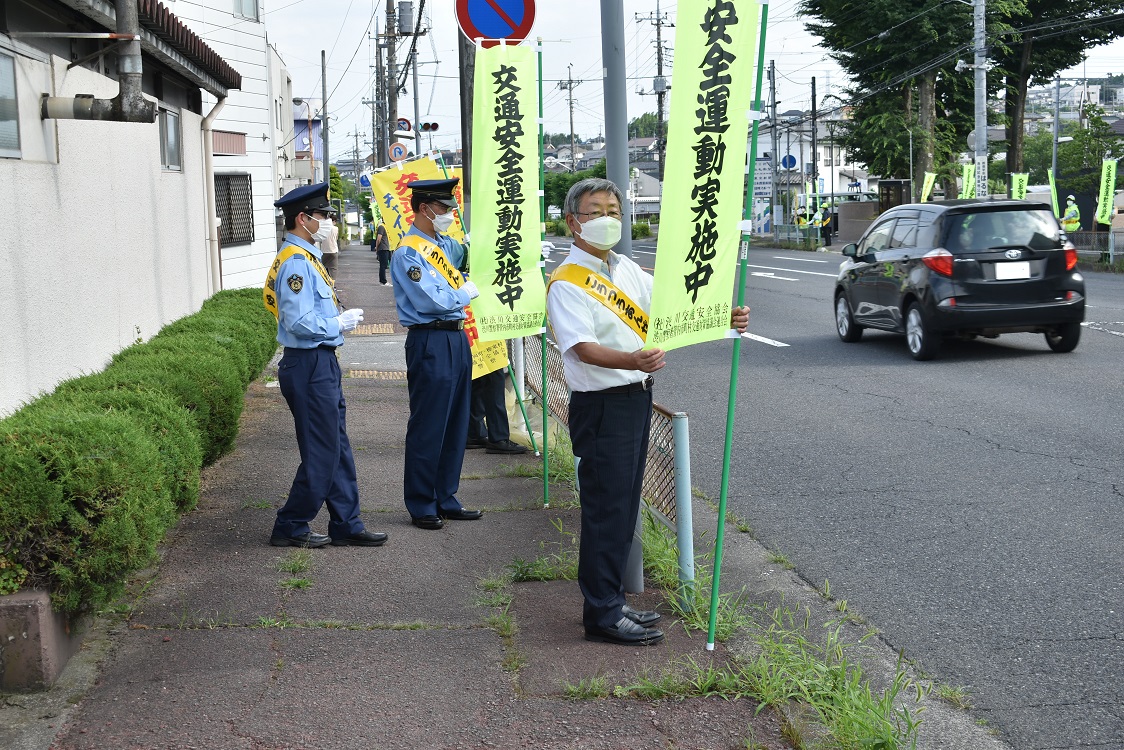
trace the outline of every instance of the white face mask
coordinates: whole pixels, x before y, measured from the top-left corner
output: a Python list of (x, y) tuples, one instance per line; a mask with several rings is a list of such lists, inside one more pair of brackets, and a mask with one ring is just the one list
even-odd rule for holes
[(434, 213), (432, 220), (435, 230), (442, 233), (446, 233), (451, 228), (455, 221), (455, 217), (452, 210), (448, 210), (445, 214), (438, 215)]
[(579, 223), (580, 228), (578, 234), (586, 243), (595, 248), (603, 251), (612, 249), (620, 242), (623, 226), (621, 220), (608, 216), (603, 216), (591, 220), (583, 224)]
[(331, 234), (331, 221), (328, 219), (318, 219), (318, 227), (316, 231), (311, 233), (313, 240), (322, 242), (327, 240)]

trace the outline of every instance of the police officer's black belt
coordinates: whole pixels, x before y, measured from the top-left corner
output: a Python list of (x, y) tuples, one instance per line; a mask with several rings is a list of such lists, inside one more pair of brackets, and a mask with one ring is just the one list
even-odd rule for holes
[(464, 326), (464, 320), (459, 319), (457, 320), (437, 320), (426, 323), (411, 325), (407, 327), (412, 330), (426, 329), (433, 330), (439, 330), (456, 331), (463, 330)]
[(331, 351), (335, 351), (337, 347), (325, 344), (320, 344), (316, 347), (319, 349), (323, 349)]
[(642, 381), (605, 389), (595, 392), (602, 394), (626, 394), (651, 390), (654, 384), (654, 379), (650, 374)]

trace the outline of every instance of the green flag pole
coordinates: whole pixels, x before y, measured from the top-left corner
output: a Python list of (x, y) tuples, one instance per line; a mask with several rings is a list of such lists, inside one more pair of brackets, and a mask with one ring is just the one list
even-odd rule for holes
[[(720, 578), (724, 541), (726, 508), (727, 504), (739, 367), (742, 338), (740, 334), (734, 341), (732, 359), (720, 499), (719, 503), (708, 633), (706, 650), (714, 650)], [(746, 196), (743, 212), (743, 224), (740, 249), (737, 303), (739, 307), (744, 306), (750, 236), (744, 223), (752, 218), (752, 202), (760, 116), (762, 111), (762, 96), (766, 30), (769, 4), (766, 0), (761, 0), (761, 10), (756, 82), (751, 129), (751, 141)]]
[[(543, 419), (542, 452), (543, 464), (543, 490), (544, 508), (549, 508), (549, 478), (548, 441), (547, 433), (549, 428), (548, 360), (547, 350), (546, 321), (545, 314), (542, 327), (544, 331), (540, 334), (541, 362), (541, 384)], [(545, 178), (543, 152), (544, 128), (542, 73), (542, 37), (537, 37), (539, 127), (538, 131), (539, 161), (540, 242), (545, 242), (546, 236)], [(542, 268), (544, 283), (546, 278), (545, 261)]]

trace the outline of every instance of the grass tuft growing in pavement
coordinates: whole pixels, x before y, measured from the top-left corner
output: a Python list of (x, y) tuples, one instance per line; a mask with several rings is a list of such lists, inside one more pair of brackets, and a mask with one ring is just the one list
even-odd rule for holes
[(583, 678), (576, 684), (568, 683), (563, 686), (563, 697), (570, 700), (576, 700), (599, 699), (608, 697), (610, 693), (606, 678), (600, 675), (599, 677)]

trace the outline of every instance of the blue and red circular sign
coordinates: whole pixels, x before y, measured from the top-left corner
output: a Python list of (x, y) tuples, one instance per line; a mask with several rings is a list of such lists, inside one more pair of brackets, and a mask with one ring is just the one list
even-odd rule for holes
[(408, 149), (406, 145), (400, 142), (395, 142), (389, 145), (389, 155), (391, 160), (396, 161), (403, 161), (408, 155)]
[(482, 40), (480, 45), (487, 48), (498, 45), (502, 39), (511, 44), (518, 44), (528, 36), (534, 23), (535, 11), (535, 0), (456, 0), (456, 18), (463, 33), (471, 40)]

